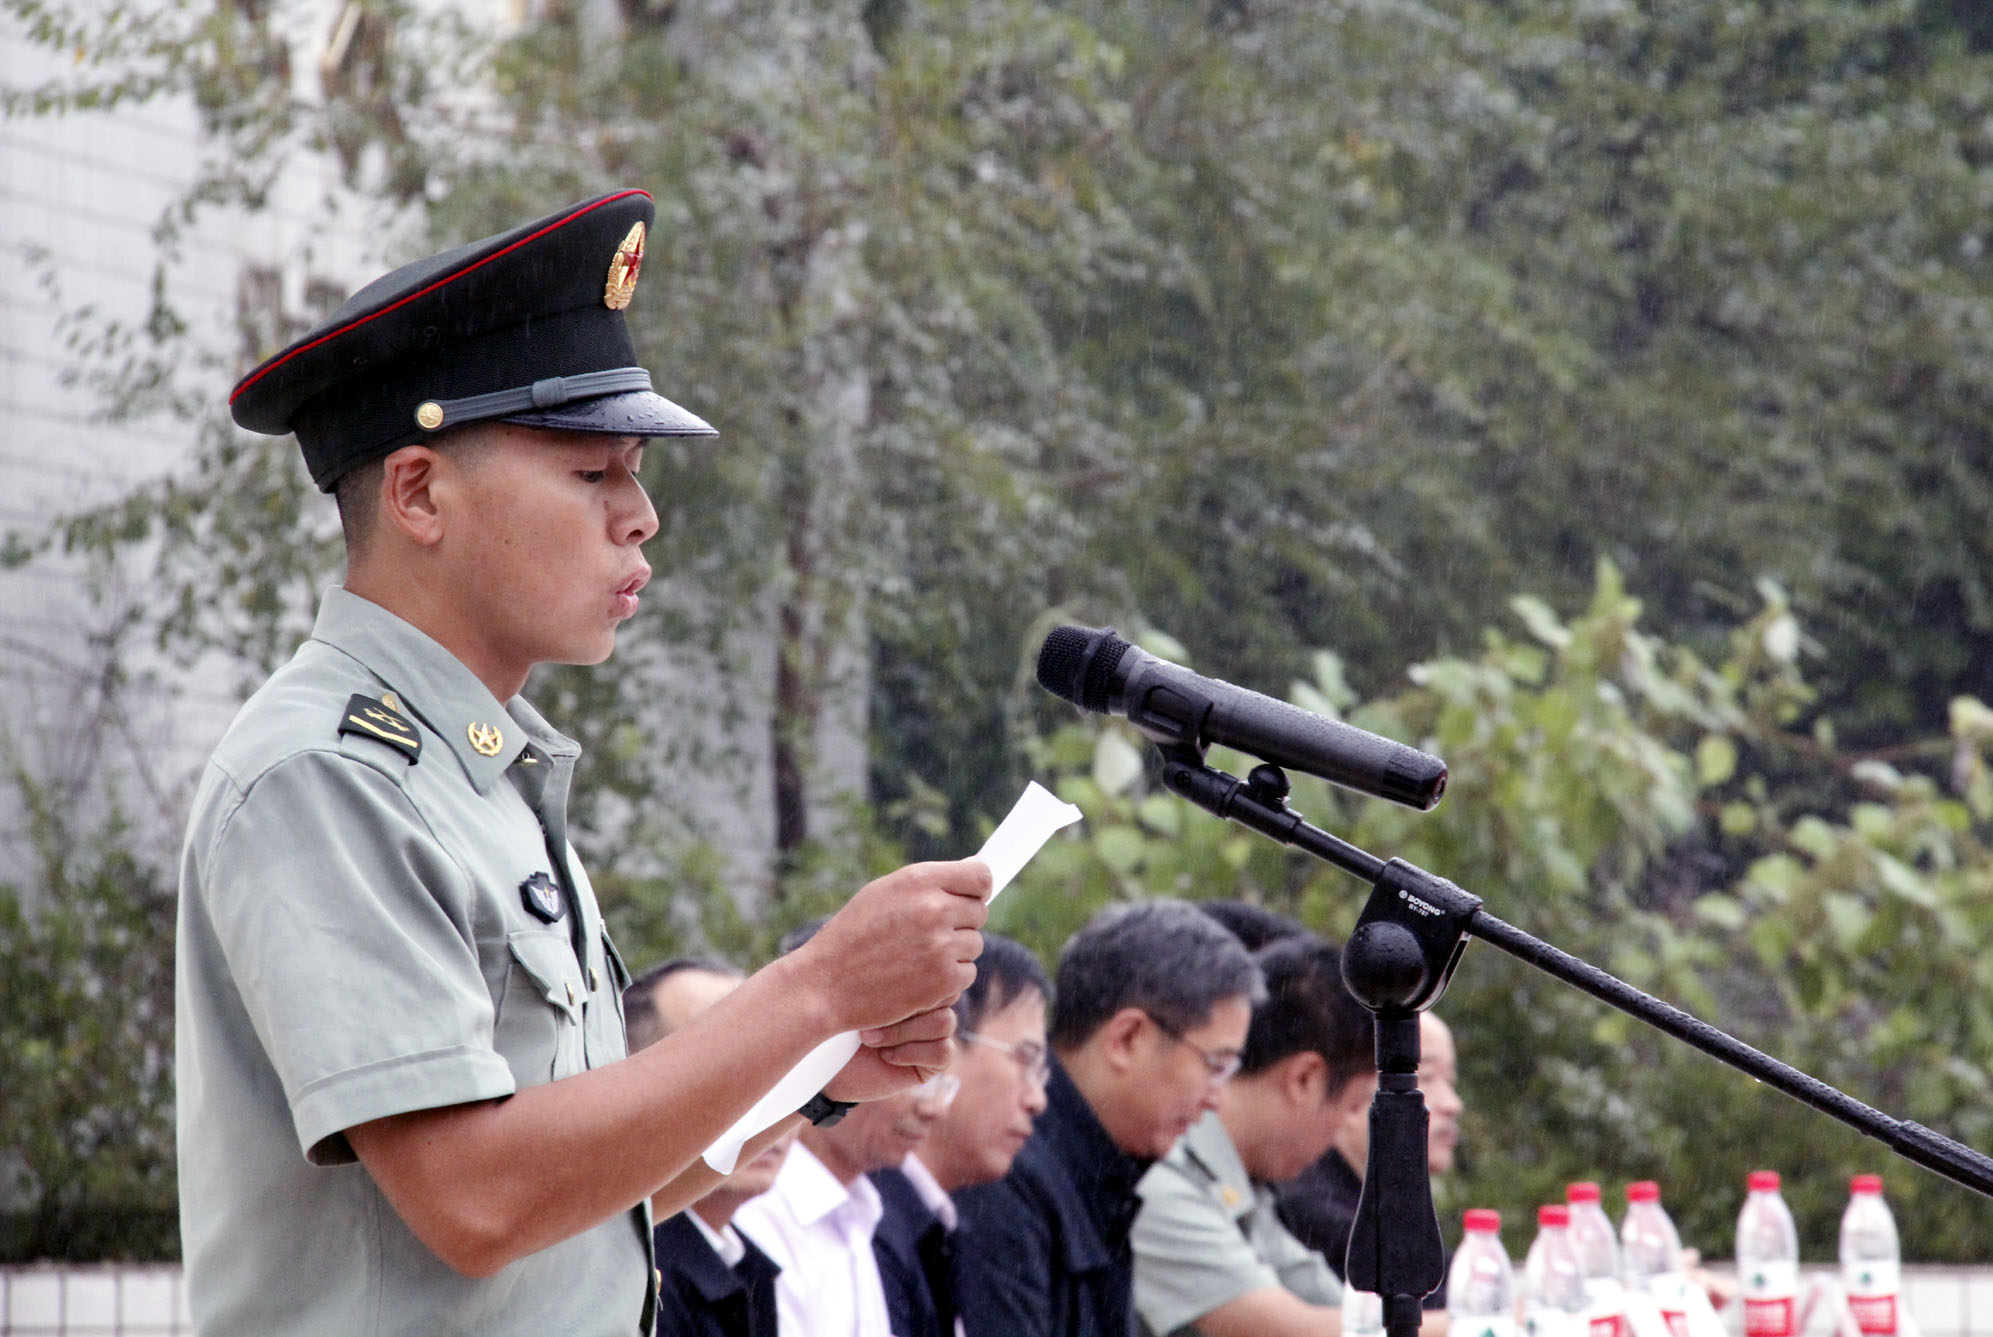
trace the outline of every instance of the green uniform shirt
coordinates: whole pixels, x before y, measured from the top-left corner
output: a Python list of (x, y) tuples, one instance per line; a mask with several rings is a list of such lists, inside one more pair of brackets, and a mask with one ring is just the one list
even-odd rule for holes
[(518, 697), (503, 707), (463, 663), (414, 627), (362, 598), (334, 588), (324, 598), (311, 640), (243, 707), (210, 760), (196, 796), (182, 860), (177, 966), (177, 1107), (182, 1236), (190, 1303), (198, 1333), (224, 1335), (517, 1334), (628, 1337), (638, 1331), (651, 1275), (648, 1221), (626, 1213), (480, 1280), (456, 1274), (411, 1233), (353, 1155), (343, 1130), (386, 1115), (500, 1097), (625, 1057), (620, 992), (628, 977), (608, 940), (589, 884), (566, 839), (566, 796), (579, 750)]
[(1341, 1285), (1323, 1258), (1295, 1239), (1278, 1218), (1271, 1189), (1252, 1182), (1219, 1116), (1213, 1111), (1192, 1127), (1166, 1156), (1147, 1171), (1137, 1187), (1142, 1203), (1132, 1230), (1136, 1309), (1146, 1330), (1159, 1335), (1194, 1330), (1197, 1319), (1253, 1291), (1279, 1287), (1314, 1305), (1334, 1306), (1341, 1302)]

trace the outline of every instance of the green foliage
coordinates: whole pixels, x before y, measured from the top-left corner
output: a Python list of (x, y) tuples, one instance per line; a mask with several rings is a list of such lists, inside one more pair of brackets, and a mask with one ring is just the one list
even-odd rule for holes
[(172, 1112), (173, 940), (174, 897), (165, 874), (136, 857), (116, 813), (100, 825), (80, 827), (62, 795), (10, 764), (8, 777), (27, 806), (33, 854), (32, 882), (0, 885), (0, 1122), (0, 1259), (149, 1260), (178, 1255)]
[[(1483, 896), (1489, 911), (1897, 1117), (1913, 1118), (1971, 1146), (1987, 1146), (1988, 1027), (1993, 1027), (1993, 888), (1983, 706), (1961, 701), (1952, 742), (1962, 799), (1876, 760), (1825, 750), (1787, 728), (1809, 696), (1794, 667), (1795, 624), (1776, 588), (1716, 666), (1639, 629), (1639, 606), (1604, 565), (1589, 608), (1568, 623), (1534, 598), (1514, 601), (1522, 638), (1490, 632), (1479, 656), (1414, 665), (1409, 689), (1354, 709), (1353, 722), (1424, 746), (1450, 763), (1448, 796), (1430, 815), (1342, 795), (1298, 777), (1294, 805), (1318, 824), (1382, 856), (1404, 857)], [(1745, 1173), (1762, 1165), (1784, 1170), (1809, 1256), (1829, 1256), (1849, 1173), (1882, 1168), (1913, 1259), (1976, 1261), (1993, 1209), (1967, 1191), (1910, 1169), (1851, 1132), (1477, 942), (1439, 1009), (1455, 1026), (1468, 1109), (1460, 1175), (1441, 1190), (1449, 1207), (1557, 1201), (1569, 1180), (1660, 1178), (1684, 1236), (1715, 1256), (1727, 1251)], [(1146, 895), (1249, 898), (1341, 937), (1353, 925), (1365, 893), (1343, 876), (1154, 791), (1125, 724), (1062, 727), (1034, 745), (1033, 760), (1088, 817), (1079, 838), (1055, 844), (996, 909), (995, 923), (1048, 955), (1103, 902)], [(1825, 809), (1772, 795), (1766, 774), (1798, 768), (1845, 799)], [(1291, 695), (1318, 710), (1350, 701), (1332, 657)], [(1525, 1212), (1513, 1210), (1514, 1244), (1527, 1243)], [(1235, 773), (1248, 761), (1213, 757)]]

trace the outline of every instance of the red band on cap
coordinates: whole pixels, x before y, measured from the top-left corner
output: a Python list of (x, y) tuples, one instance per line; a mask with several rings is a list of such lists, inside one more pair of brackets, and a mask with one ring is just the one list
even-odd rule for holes
[(391, 304), (296, 348), (263, 366), (237, 386), (228, 397), (230, 403), (270, 372), (305, 352), (322, 345), (443, 287), (508, 254), (602, 207), (632, 196), (650, 197), (649, 191), (630, 189), (611, 195), (554, 222), (522, 239)]

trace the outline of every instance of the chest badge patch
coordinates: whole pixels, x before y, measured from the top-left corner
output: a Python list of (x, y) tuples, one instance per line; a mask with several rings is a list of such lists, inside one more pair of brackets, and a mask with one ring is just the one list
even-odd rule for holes
[(498, 726), (472, 722), (468, 727), (467, 733), (470, 744), (478, 754), (488, 757), (497, 756), (503, 747), (503, 736)]
[(566, 906), (558, 888), (546, 871), (538, 871), (522, 882), (520, 888), (523, 904), (528, 911), (544, 922), (552, 923), (563, 917), (566, 911)]
[(337, 735), (356, 734), (386, 742), (404, 751), (412, 764), (418, 761), (421, 749), (421, 736), (413, 723), (387, 702), (356, 693), (349, 699), (337, 731)]

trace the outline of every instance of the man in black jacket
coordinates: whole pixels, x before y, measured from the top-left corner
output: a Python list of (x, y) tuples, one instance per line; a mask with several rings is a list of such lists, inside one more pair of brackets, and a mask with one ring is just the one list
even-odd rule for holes
[(954, 1004), (959, 1050), (949, 1075), (959, 1080), (959, 1094), (900, 1168), (875, 1171), (872, 1176), (885, 1208), (873, 1241), (894, 1337), (955, 1337), (970, 1325), (961, 1322), (955, 1238), (959, 1217), (952, 1195), (962, 1189), (1003, 1178), (1031, 1135), (1036, 1118), (1045, 1110), (1050, 1067), (1045, 1024), (1051, 987), (1037, 959), (1020, 942), (986, 932), (976, 980)]
[(1005, 1179), (959, 1193), (961, 1307), (971, 1337), (1127, 1337), (1134, 1329), (1130, 1228), (1139, 1204), (1135, 1183), (1215, 1102), (1220, 1086), (1237, 1068), (1254, 1004), (1263, 991), (1259, 971), (1236, 938), (1191, 906), (1171, 900), (1112, 907), (1069, 941), (1058, 969), (1050, 1039), (1057, 1062), (1051, 1074), (1048, 1108)]
[[(660, 1286), (657, 1332), (675, 1337), (777, 1337), (775, 1281), (781, 1270), (748, 1236), (732, 1227), (732, 1216), (743, 1203), (769, 1190), (794, 1140), (791, 1133), (750, 1160), (687, 1210), (661, 1219), (652, 1232)], [(626, 1023), (632, 1052), (657, 1041), (738, 987), (741, 975), (720, 963), (681, 958), (660, 964), (633, 983), (625, 992)]]

